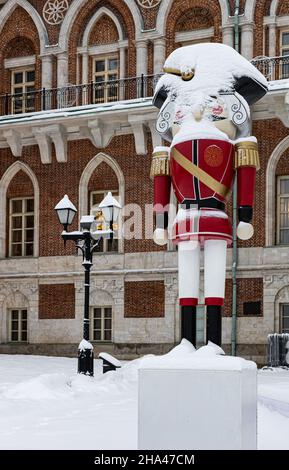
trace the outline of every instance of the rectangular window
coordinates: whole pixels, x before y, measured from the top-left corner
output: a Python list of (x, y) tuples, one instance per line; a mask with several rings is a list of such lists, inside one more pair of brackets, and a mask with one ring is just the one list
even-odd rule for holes
[(18, 114), (27, 112), (31, 112), (35, 110), (35, 69), (19, 69), (12, 71), (12, 84), (11, 88), (12, 100), (12, 114)]
[[(104, 198), (107, 195), (108, 191), (94, 191), (90, 193), (90, 211), (91, 215), (94, 215), (98, 223), (97, 228), (99, 230), (103, 230), (109, 228), (106, 223), (102, 212), (98, 206), (99, 204)], [(113, 239), (111, 237), (102, 239), (96, 251), (103, 252), (118, 252), (119, 245), (118, 244), (118, 224), (114, 223), (112, 228), (114, 232)], [(114, 190), (110, 190), (113, 196), (116, 200), (120, 200), (119, 199), (118, 191)]]
[(91, 311), (90, 328), (90, 341), (111, 342), (112, 340), (112, 307), (93, 307)]
[(281, 305), (281, 329), (280, 327), (281, 333), (289, 333), (289, 304), (285, 304)]
[(114, 101), (118, 100), (119, 93), (118, 74), (118, 60), (117, 56), (108, 56), (100, 58), (95, 58), (93, 65), (94, 96), (94, 103), (102, 103)]
[(10, 341), (15, 342), (27, 342), (27, 310), (25, 309), (14, 309), (10, 311)]
[(280, 50), (281, 48), (281, 54), (279, 54), (283, 57), (282, 62), (281, 79), (284, 79), (289, 77), (289, 31), (284, 31), (282, 32), (281, 33), (281, 45)]
[(246, 316), (260, 316), (261, 314), (261, 302), (259, 301), (254, 301), (252, 302), (244, 302), (243, 305), (243, 315)]
[(16, 198), (14, 199), (10, 199), (9, 204), (9, 256), (16, 257), (33, 256), (34, 252), (34, 198)]
[(284, 245), (289, 245), (289, 176), (280, 176), (277, 180), (277, 244)]

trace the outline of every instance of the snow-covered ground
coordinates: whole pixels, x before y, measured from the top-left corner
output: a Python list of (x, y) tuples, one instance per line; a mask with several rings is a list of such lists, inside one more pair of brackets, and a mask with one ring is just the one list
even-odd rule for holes
[[(102, 376), (101, 361), (95, 360), (95, 378), (75, 374), (76, 359), (32, 356), (19, 356), (0, 355), (0, 449), (135, 449), (137, 441), (137, 373), (138, 361), (129, 362), (117, 372), (111, 372)], [(279, 370), (274, 372), (266, 371), (259, 371), (258, 445), (259, 449), (289, 449), (289, 371)]]

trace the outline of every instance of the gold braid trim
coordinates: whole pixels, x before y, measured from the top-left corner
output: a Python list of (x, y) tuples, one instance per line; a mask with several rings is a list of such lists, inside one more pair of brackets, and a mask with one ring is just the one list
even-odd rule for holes
[(154, 152), (152, 156), (152, 160), (150, 176), (152, 179), (156, 176), (166, 175), (170, 175), (169, 160), (169, 156), (167, 152), (161, 151), (159, 152)]
[(260, 167), (259, 155), (258, 150), (258, 146), (256, 142), (244, 141), (236, 144), (235, 149), (235, 167), (236, 169), (240, 167), (247, 166), (255, 167), (258, 171)]

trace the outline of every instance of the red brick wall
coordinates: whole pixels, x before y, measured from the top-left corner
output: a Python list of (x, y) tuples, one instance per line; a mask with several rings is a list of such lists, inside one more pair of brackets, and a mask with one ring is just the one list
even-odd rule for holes
[[(245, 278), (243, 279), (237, 279), (237, 314), (239, 317), (243, 316), (243, 302), (254, 302), (261, 301), (261, 313), (263, 317), (263, 278)], [(223, 316), (228, 317), (232, 315), (232, 280), (227, 278), (226, 282), (225, 299), (225, 303), (223, 311)]]
[[(204, 24), (206, 15), (200, 16), (201, 12), (207, 11), (210, 16), (211, 21), (206, 22), (206, 27), (210, 26), (214, 26), (215, 32), (213, 40), (216, 42), (221, 42), (222, 37), (221, 24), (221, 13), (218, 0), (212, 0), (208, 2), (205, 0), (175, 0), (173, 4), (168, 16), (166, 28), (167, 48), (167, 55), (173, 51), (176, 46), (175, 41), (175, 34), (179, 27), (179, 22), (187, 16), (189, 20), (189, 29), (198, 29), (200, 24)], [(192, 11), (199, 13), (196, 15), (192, 14)]]
[(39, 284), (39, 319), (69, 319), (75, 318), (75, 289), (74, 284), (53, 284), (49, 285), (43, 284)]
[(124, 316), (127, 318), (143, 318), (164, 317), (165, 313), (165, 287), (163, 281), (136, 281), (132, 282), (125, 282), (124, 295), (124, 301), (125, 305), (124, 308), (125, 312)]
[(112, 43), (118, 42), (119, 38), (117, 29), (113, 20), (106, 15), (103, 15), (97, 22), (94, 27), (89, 37), (89, 45), (96, 45)]

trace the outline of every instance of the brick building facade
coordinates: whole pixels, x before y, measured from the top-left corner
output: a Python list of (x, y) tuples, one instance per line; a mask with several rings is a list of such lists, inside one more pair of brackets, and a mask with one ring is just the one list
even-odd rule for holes
[[(139, 224), (153, 198), (150, 170), (152, 147), (161, 143), (154, 127), (156, 112), (151, 100), (153, 87), (166, 56), (177, 47), (193, 43), (214, 41), (236, 46), (234, 1), (218, 0), (88, 0), (47, 1), (43, 0), (9, 0), (0, 2), (0, 215), (0, 352), (73, 354), (81, 337), (84, 293), (81, 261), (71, 242), (64, 248), (54, 206), (66, 193), (79, 210), (71, 229), (76, 229), (81, 216), (90, 212), (109, 189), (124, 206), (137, 203), (142, 209), (135, 222)], [(238, 258), (237, 353), (263, 363), (267, 333), (289, 330), (289, 218), (289, 78), (289, 3), (284, 0), (245, 0), (240, 2), (238, 22), (240, 52), (255, 63), (270, 81), (270, 92), (253, 108), (253, 133), (259, 140), (261, 169), (258, 173), (254, 218), (255, 233), (251, 241), (239, 243)], [(164, 352), (180, 339), (179, 310), (177, 302), (177, 257), (173, 247), (161, 248), (142, 236), (130, 240), (120, 239), (111, 246), (106, 241), (94, 256), (91, 295), (91, 338), (97, 350), (104, 349), (125, 357), (149, 351)], [(232, 288), (231, 272), (232, 254), (229, 249), (227, 269), (227, 297), (224, 313), (223, 344), (229, 351), (231, 342)], [(198, 340), (201, 345), (204, 338), (204, 306), (198, 310)]]

